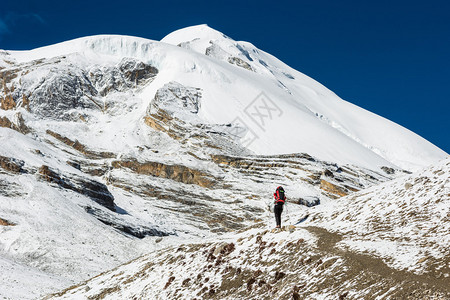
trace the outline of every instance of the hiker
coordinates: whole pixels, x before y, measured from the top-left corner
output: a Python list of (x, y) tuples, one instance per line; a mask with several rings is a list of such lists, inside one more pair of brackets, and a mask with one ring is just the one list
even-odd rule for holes
[(281, 215), (283, 210), (283, 206), (285, 202), (286, 198), (285, 196), (285, 192), (282, 186), (279, 186), (276, 190), (274, 194), (274, 199), (275, 197), (274, 204), (274, 211), (276, 223), (276, 228), (281, 228)]

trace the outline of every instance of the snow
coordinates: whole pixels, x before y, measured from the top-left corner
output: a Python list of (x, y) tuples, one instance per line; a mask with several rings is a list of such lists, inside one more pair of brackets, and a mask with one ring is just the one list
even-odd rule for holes
[[(445, 159), (411, 175), (389, 181), (343, 198), (312, 208), (317, 213), (315, 223), (331, 231), (335, 231), (346, 234), (346, 238), (340, 242), (340, 246), (363, 252), (368, 252), (383, 257), (388, 265), (398, 269), (406, 269), (419, 273), (424, 272), (426, 266), (419, 263), (420, 259), (433, 257), (438, 260), (446, 257), (450, 248), (450, 224), (447, 219), (450, 214), (450, 184), (449, 180), (450, 168), (450, 157)], [(309, 224), (311, 220), (306, 220), (305, 225)]]
[(57, 289), (62, 289), (70, 284), (70, 281), (61, 280), (58, 276), (52, 276), (36, 269), (31, 268), (27, 266), (19, 264), (9, 259), (0, 256), (0, 267), (2, 271), (0, 276), (0, 280), (2, 284), (0, 291), (0, 296), (3, 299), (36, 299), (36, 297), (42, 297)]
[[(382, 163), (380, 159), (357, 148), (362, 146), (379, 156), (402, 168), (413, 170), (428, 165), (445, 157), (445, 153), (410, 131), (383, 118), (340, 99), (330, 91), (320, 84), (286, 65), (274, 57), (258, 49), (248, 43), (238, 48), (247, 48), (253, 61), (247, 61), (253, 68), (263, 74), (261, 66), (258, 62), (263, 61), (270, 71), (271, 82), (259, 88), (267, 94), (269, 98), (276, 102), (283, 114), (282, 118), (272, 121), (262, 129), (262, 135), (268, 139), (260, 138), (251, 149), (258, 153), (270, 153), (280, 151), (273, 146), (282, 141), (284, 153), (295, 152), (316, 153), (318, 157), (332, 161), (341, 162), (350, 162), (357, 159), (354, 164), (368, 166), (372, 161), (371, 168)], [(231, 48), (230, 44), (238, 45), (242, 42), (236, 42), (228, 38), (223, 38), (214, 30), (204, 25), (185, 28), (170, 34), (162, 40), (175, 45), (184, 42), (191, 41), (190, 48), (200, 53), (205, 52), (204, 39), (220, 44), (225, 49)], [(292, 95), (281, 94), (275, 95), (267, 88), (273, 84), (274, 79), (287, 87)], [(285, 128), (293, 128), (300, 136), (292, 136), (291, 132), (285, 134)], [(192, 42), (191, 38), (196, 35), (191, 32), (199, 33), (203, 38)], [(327, 125), (322, 126), (312, 118), (317, 117)], [(422, 164), (417, 161), (418, 156), (427, 161)], [(285, 74), (291, 74), (295, 79), (286, 79)], [(257, 93), (250, 99), (246, 99), (248, 103), (256, 97)], [(246, 115), (240, 114), (246, 119)], [(192, 44), (198, 45), (193, 48)], [(323, 150), (328, 147), (328, 151)]]
[[(253, 135), (254, 139), (246, 148), (256, 154), (306, 153), (334, 164), (351, 164), (377, 171), (382, 166), (398, 167), (410, 170), (417, 170), (447, 157), (446, 153), (409, 130), (343, 100), (322, 85), (247, 42), (236, 41), (204, 25), (179, 30), (168, 35), (160, 42), (135, 37), (103, 35), (82, 38), (28, 51), (9, 51), (1, 53), (0, 66), (7, 66), (2, 57), (22, 65), (33, 66), (36, 59), (48, 60), (48, 66), (33, 69), (20, 77), (20, 88), (31, 92), (40, 85), (42, 78), (57, 77), (68, 70), (113, 68), (124, 58), (134, 58), (156, 67), (159, 72), (152, 82), (131, 91), (117, 92), (100, 99), (112, 107), (109, 111), (79, 110), (90, 118), (88, 123), (43, 119), (23, 109), (18, 109), (34, 132), (24, 135), (10, 129), (0, 128), (0, 155), (23, 160), (27, 168), (36, 170), (44, 164), (63, 173), (104, 182), (111, 176), (136, 181), (136, 185), (154, 184), (166, 189), (174, 187), (185, 192), (198, 192), (198, 187), (175, 183), (168, 186), (167, 181), (137, 175), (132, 177), (121, 170), (111, 170), (102, 178), (88, 175), (68, 165), (67, 161), (77, 157), (76, 153), (45, 133), (49, 129), (98, 151), (110, 151), (117, 154), (117, 158), (133, 158), (144, 161), (155, 161), (204, 168), (213, 175), (219, 174), (219, 167), (209, 161), (200, 167), (195, 160), (189, 160), (182, 145), (148, 127), (143, 120), (157, 91), (166, 85), (175, 82), (190, 88), (200, 88), (199, 112), (194, 117), (180, 110), (172, 113), (189, 122), (209, 124), (214, 126), (232, 123), (241, 123), (247, 130), (241, 142)], [(11, 272), (2, 272), (0, 296), (15, 299), (34, 298), (81, 281), (147, 253), (187, 241), (215, 241), (216, 235), (198, 221), (187, 222), (170, 202), (158, 203), (108, 185), (120, 213), (114, 217), (127, 224), (163, 229), (172, 234), (161, 241), (156, 237), (132, 238), (104, 224), (83, 210), (87, 206), (105, 210), (85, 196), (57, 188), (29, 174), (14, 176), (0, 172), (0, 179), (13, 188), (17, 185), (18, 195), (0, 195), (0, 216), (18, 225), (9, 227), (0, 226), (0, 267)], [(425, 252), (434, 257), (441, 257), (450, 244), (444, 230), (450, 231), (447, 224), (437, 234), (423, 238), (413, 225), (395, 227), (392, 234), (397, 238), (407, 234), (415, 241), (435, 243), (435, 248), (425, 248), (401, 241), (387, 241), (383, 235), (375, 234), (369, 239), (361, 238), (374, 211), (363, 206), (368, 203), (384, 214), (401, 215), (400, 204), (413, 206), (405, 195), (392, 208), (387, 200), (378, 207), (360, 193), (360, 201), (353, 203), (351, 196), (336, 202), (320, 199), (323, 205), (312, 210), (329, 217), (333, 212), (346, 210), (349, 205), (359, 213), (351, 222), (342, 218), (322, 222), (321, 226), (347, 233), (346, 228), (352, 228), (356, 237), (342, 241), (340, 246), (362, 251), (370, 251), (385, 258), (395, 267), (412, 269)], [(201, 193), (220, 201), (208, 205), (232, 214), (239, 197), (224, 189), (206, 190)], [(448, 215), (448, 201), (433, 204), (426, 213), (435, 216), (423, 226), (431, 230)], [(297, 182), (288, 187), (292, 197), (317, 195), (317, 189), (303, 182), (297, 172)], [(381, 194), (387, 198), (410, 179), (401, 179), (394, 185), (385, 185), (366, 192), (373, 194)], [(276, 181), (260, 183), (246, 179), (244, 188), (265, 195)], [(288, 204), (284, 222), (295, 223), (308, 209)], [(315, 240), (303, 230), (291, 235), (313, 244)], [(231, 172), (221, 179), (225, 182), (236, 182), (242, 178)], [(229, 58), (237, 58), (249, 65), (250, 70), (229, 62)], [(0, 116), (14, 120), (16, 111), (0, 111)], [(414, 198), (423, 206), (434, 198), (430, 195), (426, 198)], [(263, 207), (257, 201), (245, 199), (249, 207)], [(128, 272), (136, 271), (134, 265), (121, 266)], [(279, 237), (288, 238), (289, 233), (281, 233)], [(98, 165), (111, 163), (100, 159)], [(448, 194), (448, 181), (443, 186)], [(420, 266), (415, 271), (423, 271)]]
[[(444, 265), (428, 265), (431, 257), (442, 263), (446, 262), (449, 246), (449, 191), (450, 157), (410, 176), (405, 176), (347, 197), (312, 208), (294, 209), (289, 213), (299, 215), (309, 212), (312, 216), (296, 228), (275, 233), (269, 231), (270, 225), (230, 234), (218, 238), (207, 238), (148, 254), (88, 281), (55, 299), (71, 299), (75, 297), (94, 297), (104, 293), (105, 299), (130, 298), (135, 297), (157, 299), (176, 297), (186, 298), (204, 293), (203, 285), (221, 289), (231, 269), (241, 268), (250, 274), (260, 271), (266, 282), (274, 276), (275, 271), (285, 271), (288, 276), (293, 274), (286, 270), (299, 269), (313, 256), (320, 257), (320, 261), (314, 264), (315, 268), (305, 269), (295, 275), (294, 282), (287, 280), (288, 284), (277, 284), (279, 295), (290, 292), (294, 283), (308, 283), (302, 288), (307, 290), (308, 299), (327, 299), (335, 297), (337, 292), (330, 287), (312, 289), (323, 280), (342, 280), (334, 277), (336, 269), (342, 274), (342, 269), (349, 267), (351, 253), (370, 253), (373, 260), (381, 258), (393, 274), (397, 270), (420, 274), (435, 272), (434, 268), (449, 268)], [(346, 290), (352, 298), (362, 298), (369, 295), (383, 300), (399, 286), (375, 286), (386, 282), (368, 284), (365, 280), (358, 288), (358, 276), (364, 276), (364, 272), (356, 272), (347, 278), (346, 286), (340, 286), (339, 291)], [(332, 246), (327, 255), (317, 251), (318, 238), (308, 230), (312, 227), (318, 226), (343, 235), (343, 239), (336, 246), (341, 249), (334, 251)], [(232, 287), (241, 292), (247, 283), (247, 297), (253, 299), (264, 298), (267, 294), (256, 294), (248, 288), (248, 281), (241, 280), (244, 287)], [(226, 254), (222, 257), (217, 249), (231, 242), (235, 248), (230, 255)], [(397, 222), (407, 221), (401, 231), (392, 233), (389, 227)], [(422, 205), (427, 215), (416, 218), (409, 215)], [(385, 219), (375, 225), (370, 220), (381, 215)], [(417, 182), (415, 186), (407, 188), (404, 184), (412, 181)], [(404, 191), (411, 189), (414, 195), (412, 200)], [(431, 226), (439, 231), (430, 233), (426, 229)], [(294, 244), (302, 246), (293, 250), (286, 249)], [(356, 261), (357, 269), (362, 269), (361, 261)], [(344, 260), (337, 253), (348, 253)], [(236, 295), (230, 295), (222, 299), (235, 299)], [(420, 231), (413, 231), (414, 226), (423, 227)], [(219, 257), (223, 258), (224, 264), (217, 263)], [(401, 272), (407, 281), (409, 273)], [(368, 226), (379, 226), (371, 231)], [(264, 241), (259, 247), (258, 238)], [(211, 261), (208, 253), (215, 255)], [(444, 278), (450, 277), (446, 272)], [(419, 285), (417, 289), (425, 288)], [(233, 280), (240, 281), (234, 276)], [(261, 289), (257, 292), (266, 292)]]
[[(202, 279), (208, 278), (208, 285), (220, 286), (223, 275), (214, 270), (204, 270), (205, 254), (197, 250), (188, 250), (197, 244), (201, 246), (201, 251), (212, 246), (219, 247), (227, 243), (235, 244), (234, 256), (228, 263), (229, 267), (240, 268), (249, 268), (254, 272), (258, 270), (254, 265), (254, 261), (258, 261), (258, 257), (248, 257), (248, 263), (242, 264), (243, 257), (237, 253), (244, 253), (250, 249), (256, 248), (255, 237), (261, 234), (261, 230), (253, 229), (242, 233), (223, 236), (220, 240), (214, 239), (206, 239), (195, 241), (186, 246), (170, 248), (163, 252), (150, 253), (91, 280), (81, 287), (77, 287), (57, 299), (70, 299), (80, 297), (94, 297), (103, 291), (111, 288), (112, 292), (105, 295), (107, 299), (130, 299), (137, 296), (141, 298), (152, 299), (163, 299), (170, 298), (168, 291), (164, 288), (169, 277), (173, 275), (179, 281), (189, 278), (193, 281), (199, 280), (197, 274), (202, 272)], [(265, 243), (269, 244), (274, 243), (278, 254), (270, 255), (265, 254), (265, 260), (269, 262), (265, 274), (274, 273), (277, 265), (272, 263), (281, 260), (280, 254), (288, 242), (302, 239), (311, 245), (315, 243), (315, 237), (304, 230), (294, 232), (268, 233), (264, 236)], [(198, 293), (201, 289), (193, 291), (186, 289), (181, 291), (179, 297), (188, 298)], [(166, 264), (167, 261), (174, 261), (174, 257), (185, 259), (190, 263)], [(127, 288), (112, 288), (118, 286), (125, 287)], [(143, 275), (136, 275), (139, 271)]]
[[(310, 153), (321, 159), (342, 164), (353, 164), (375, 169), (381, 166), (395, 166), (410, 170), (416, 170), (444, 158), (446, 153), (412, 132), (394, 123), (345, 101), (314, 80), (289, 67), (274, 57), (248, 43), (235, 41), (204, 25), (185, 28), (170, 34), (159, 42), (127, 36), (92, 36), (28, 51), (11, 51), (10, 56), (19, 62), (79, 53), (73, 59), (76, 64), (80, 59), (88, 64), (95, 61), (104, 64), (125, 57), (132, 57), (154, 65), (160, 71), (154, 82), (142, 91), (138, 112), (144, 111), (156, 90), (172, 80), (187, 86), (201, 88), (203, 96), (199, 115), (205, 122), (213, 124), (226, 124), (240, 119), (257, 138), (247, 147), (258, 154)], [(250, 71), (227, 62), (229, 57), (238, 57), (250, 65), (254, 71)], [(209, 56), (204, 55), (206, 49), (212, 42), (224, 51), (216, 57), (214, 53)], [(189, 47), (182, 48), (175, 45), (189, 42)], [(266, 96), (264, 101), (257, 97), (262, 93)]]
[[(125, 235), (102, 223), (92, 216), (86, 213), (83, 207), (89, 206), (102, 210), (103, 208), (86, 197), (71, 191), (57, 189), (29, 174), (14, 176), (0, 172), (0, 181), (16, 184), (19, 195), (6, 196), (0, 193), (0, 216), (17, 225), (14, 226), (0, 226), (1, 241), (0, 246), (0, 263), (3, 271), (1, 277), (0, 297), (15, 299), (33, 299), (81, 281), (126, 262), (131, 259), (179, 240), (186, 240), (186, 235), (192, 238), (199, 234), (199, 230), (185, 224), (178, 224), (175, 220), (167, 222), (167, 212), (135, 195), (126, 196), (120, 191), (109, 188), (115, 198), (116, 205), (128, 214), (117, 217), (130, 224), (137, 223), (136, 227), (145, 226), (152, 228), (162, 226), (168, 232), (174, 232), (177, 228), (178, 236), (166, 237), (159, 244), (155, 244), (156, 237), (138, 239)], [(62, 170), (65, 174), (82, 174), (64, 163), (70, 156), (30, 137), (8, 129), (0, 128), (0, 156), (10, 156), (14, 154), (15, 159), (24, 160), (27, 168), (37, 168), (44, 164), (56, 169)], [(37, 154), (34, 150), (39, 150), (41, 154)], [(18, 290), (18, 286), (25, 287)]]

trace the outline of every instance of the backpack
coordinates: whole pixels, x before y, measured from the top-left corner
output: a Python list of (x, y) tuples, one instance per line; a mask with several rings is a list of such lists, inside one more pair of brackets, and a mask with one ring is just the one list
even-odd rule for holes
[(274, 192), (275, 203), (280, 203), (284, 204), (286, 199), (285, 194), (285, 192), (282, 186), (279, 186), (276, 190), (275, 194)]

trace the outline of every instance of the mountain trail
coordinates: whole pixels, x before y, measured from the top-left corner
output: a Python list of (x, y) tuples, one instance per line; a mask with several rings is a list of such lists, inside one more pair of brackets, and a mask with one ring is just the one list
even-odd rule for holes
[[(396, 270), (386, 265), (381, 258), (363, 253), (357, 253), (336, 245), (344, 238), (339, 233), (331, 232), (321, 227), (309, 226), (303, 227), (318, 238), (317, 247), (321, 252), (342, 257), (346, 261), (345, 265), (350, 268), (345, 273), (345, 277), (339, 279), (344, 282), (352, 277), (356, 278), (362, 276), (368, 279), (359, 282), (359, 286), (353, 288), (364, 289), (365, 285), (369, 286), (375, 282), (376, 277), (390, 282), (390, 285), (382, 287), (377, 294), (396, 299), (410, 299), (411, 296), (415, 299), (426, 299), (431, 296), (430, 291), (438, 292), (441, 296), (443, 294), (450, 298), (450, 278), (439, 275), (436, 270), (426, 274), (416, 274), (402, 270)], [(401, 287), (395, 289), (392, 287)]]

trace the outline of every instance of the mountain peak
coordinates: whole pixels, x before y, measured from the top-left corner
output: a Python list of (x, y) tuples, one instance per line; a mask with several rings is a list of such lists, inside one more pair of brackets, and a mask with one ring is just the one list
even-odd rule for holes
[(218, 31), (210, 27), (206, 24), (199, 25), (191, 26), (181, 29), (177, 30), (171, 33), (164, 37), (161, 41), (162, 42), (175, 45), (186, 42), (190, 42), (194, 40), (204, 40), (208, 42), (212, 40), (225, 40), (223, 39), (231, 40), (229, 37)]

